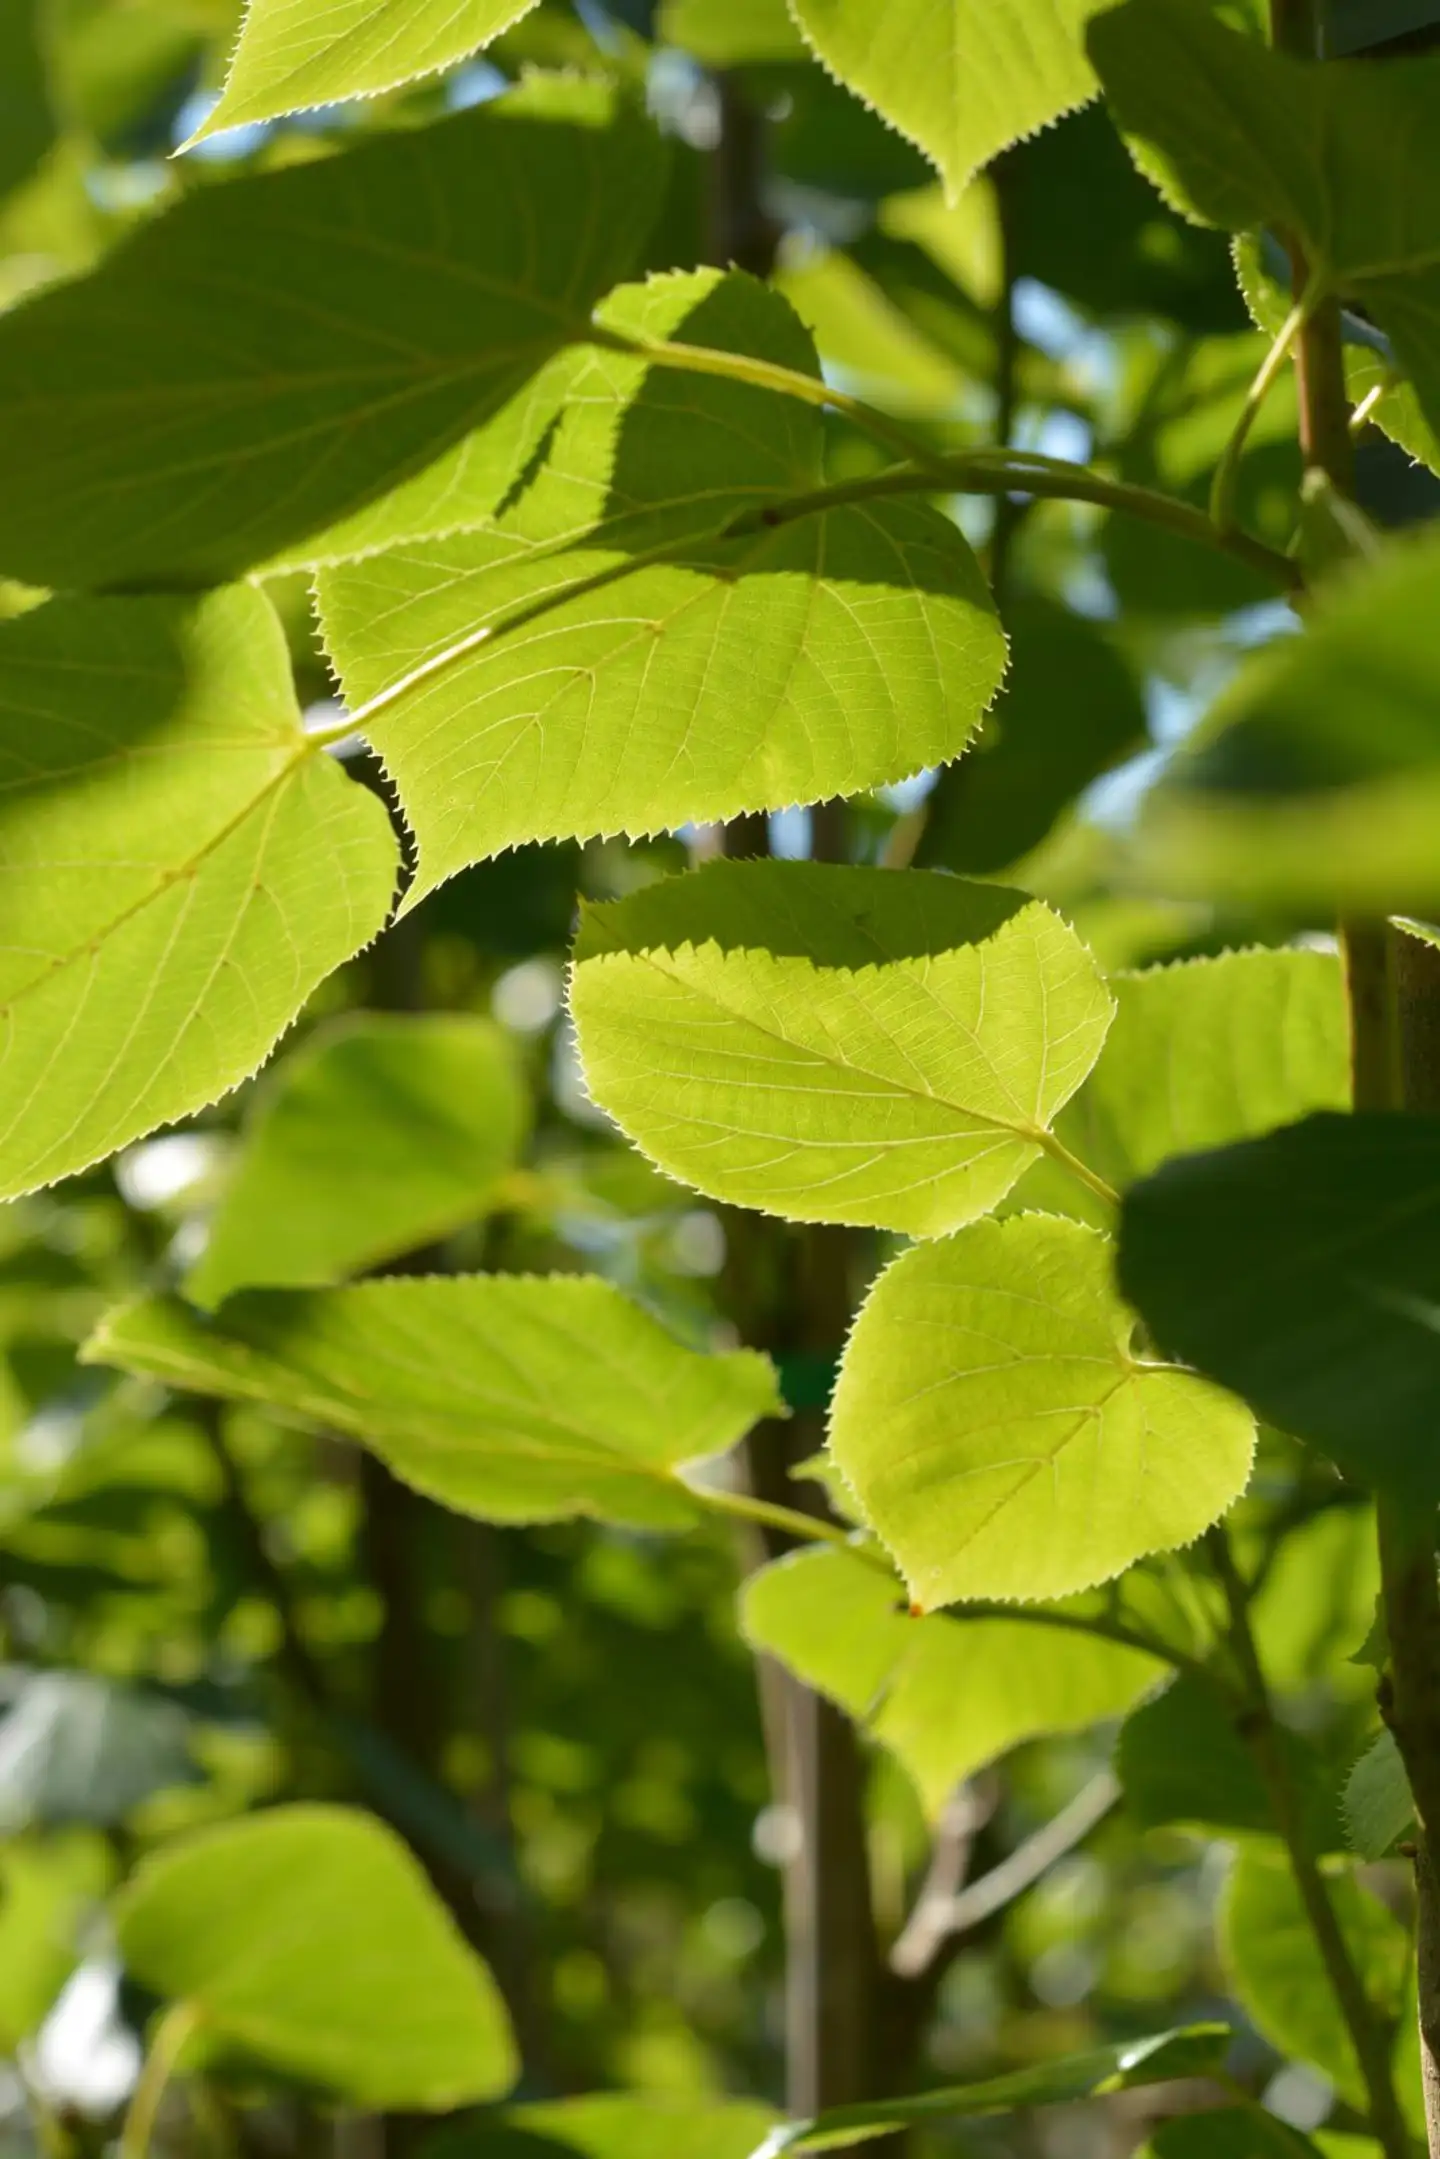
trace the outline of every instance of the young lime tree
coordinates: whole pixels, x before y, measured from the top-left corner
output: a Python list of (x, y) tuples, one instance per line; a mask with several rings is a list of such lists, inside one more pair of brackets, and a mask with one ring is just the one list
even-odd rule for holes
[[(1440, 2153), (1440, 1591), (1440, 545), (1424, 529), (1440, 438), (1440, 8), (1394, 0), (665, 0), (661, 6), (281, 0), (2, 0), (0, 171), (0, 1627), (0, 2037), (45, 2153), (342, 2150), (752, 2159), (876, 2140), (889, 2153), (1148, 2149), (1158, 2159)], [(88, 2098), (64, 2058), (84, 1980), (112, 1997)], [(782, 1957), (764, 1963), (769, 1865), (783, 1868)]]

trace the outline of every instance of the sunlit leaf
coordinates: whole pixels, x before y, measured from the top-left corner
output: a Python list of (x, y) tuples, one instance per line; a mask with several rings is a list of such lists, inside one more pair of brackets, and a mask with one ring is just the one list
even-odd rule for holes
[(274, 1808), (165, 1847), (143, 1863), (113, 1906), (117, 1942), (128, 1972), (156, 1994), (193, 2008), (199, 2039), (241, 2045), (249, 2057), (363, 2107), (445, 2109), (498, 2096), (512, 2084), (518, 2065), (506, 2015), (490, 1973), (466, 1944), (417, 1862), (391, 1830), (363, 1813), (332, 1806), (296, 1805)]
[(716, 68), (800, 59), (806, 50), (784, 0), (662, 0), (657, 14), (657, 30), (661, 41), (684, 48), (705, 65)]
[[(822, 482), (823, 420), (815, 409), (769, 390), (598, 351), (580, 371), (548, 458), (498, 523), (324, 571), (318, 587), (324, 637), (364, 731), (385, 759), (418, 837), (420, 866), (411, 901), (470, 862), (525, 840), (644, 832), (872, 787), (963, 751), (1003, 672), (1004, 640), (973, 555), (954, 525), (924, 502), (849, 506), (766, 527), (764, 507)], [(814, 348), (786, 303), (750, 278), (704, 272), (621, 289), (600, 312), (606, 330), (749, 353), (815, 377)], [(755, 529), (724, 537), (740, 517)]]
[(237, 587), (204, 600), (56, 600), (0, 628), (0, 1194), (22, 1192), (86, 1166), (156, 1126), (201, 1108), (255, 1070), (319, 981), (373, 937), (386, 918), (397, 875), (396, 847), (383, 806), (322, 755), (301, 730), (282, 632), (263, 597)]
[(85, 1353), (89, 1359), (160, 1378), (182, 1389), (271, 1404), (301, 1419), (350, 1434), (376, 1450), (404, 1480), (459, 1511), (504, 1521), (548, 1520), (579, 1514), (672, 1527), (693, 1521), (696, 1508), (676, 1474), (682, 1465), (730, 1447), (758, 1418), (780, 1409), (769, 1360), (748, 1351), (707, 1356), (688, 1349), (610, 1284), (594, 1278), (486, 1276), (377, 1279), (332, 1291), (242, 1291), (211, 1321), (174, 1299), (150, 1299), (122, 1308), (104, 1321)]
[[(1109, 977), (1117, 1013), (1095, 1071), (1056, 1123), (1062, 1141), (1111, 1183), (1122, 1188), (1173, 1156), (1266, 1132), (1313, 1110), (1350, 1107), (1349, 1020), (1338, 954), (1299, 949), (1251, 949)], [(1016, 1202), (1075, 1210), (1076, 1186), (1054, 1163), (1042, 1163), (1030, 1172), (1014, 1196)]]
[(185, 147), (225, 129), (349, 98), (369, 96), (446, 67), (478, 49), (527, 12), (537, 0), (468, 0), (458, 9), (446, 1), (350, 0), (320, 8), (313, 0), (250, 0), (220, 99)]
[(798, 1219), (850, 1221), (935, 1236), (990, 1209), (1039, 1154), (1051, 1120), (1091, 1068), (1113, 1010), (1100, 975), (1075, 935), (1049, 909), (1017, 892), (937, 876), (819, 865), (719, 862), (584, 915), (571, 995), (590, 1092), (660, 1166), (716, 1197)]
[[(520, 399), (526, 419), (506, 458), (466, 486), (475, 514), (499, 500), (555, 410), (525, 399), (526, 385), (566, 341), (585, 334), (592, 303), (630, 268), (652, 217), (661, 174), (653, 132), (616, 92), (600, 83), (535, 77), (499, 101), (424, 129), (391, 131), (330, 158), (199, 188), (134, 234), (89, 275), (35, 299), (0, 320), (0, 572), (43, 585), (219, 581), (281, 552), (302, 560), (330, 526), (450, 452), (434, 485), (447, 496), (458, 485), (452, 444)], [(401, 530), (435, 529), (408, 515)]]
[[(1260, 2032), (1285, 2055), (1313, 2064), (1350, 2102), (1364, 2106), (1366, 2094), (1347, 2024), (1335, 1997), (1284, 1850), (1268, 1842), (1243, 1845), (1234, 1862), (1221, 1907), (1220, 1940), (1227, 1976), (1237, 1999)], [(1326, 1881), (1330, 1899), (1364, 1987), (1380, 2015), (1397, 2016), (1410, 1960), (1409, 1930), (1348, 1874), (1334, 1874)]]
[(1123, 1645), (1061, 1627), (1047, 1628), (1029, 1620), (912, 1618), (900, 1587), (857, 1556), (826, 1550), (796, 1553), (751, 1576), (741, 1595), (742, 1627), (753, 1648), (776, 1657), (804, 1682), (829, 1696), (901, 1762), (915, 1782), (928, 1815), (937, 1819), (960, 1782), (1025, 1740), (1049, 1733), (1077, 1731), (1129, 1710), (1163, 1673), (1158, 1661)]
[(529, 1124), (529, 1105), (510, 1039), (494, 1024), (463, 1015), (400, 1016), (356, 1016), (316, 1036), (282, 1065), (259, 1098), (201, 1258), (186, 1280), (187, 1295), (212, 1306), (239, 1287), (322, 1285), (430, 1242), (488, 1211), (519, 1152)]
[(1084, 53), (1081, 30), (1101, 0), (894, 0), (877, 10), (870, 0), (791, 0), (802, 33), (828, 69), (920, 148), (940, 170), (953, 198), (975, 171), (1012, 143), (1093, 96), (1096, 82)]
[(831, 1448), (867, 1519), (897, 1560), (915, 1600), (925, 1608), (983, 1596), (1037, 1600), (1069, 1594), (1114, 1576), (1145, 1553), (1188, 1545), (1243, 1491), (1253, 1458), (1254, 1424), (1244, 1407), (1191, 1374), (1155, 1361), (1133, 1346), (1134, 1320), (1112, 1289), (1108, 1240), (1074, 1222), (1023, 1214), (1002, 1223), (980, 1222), (947, 1240), (906, 1252), (886, 1270), (864, 1304), (847, 1347), (832, 1408)]

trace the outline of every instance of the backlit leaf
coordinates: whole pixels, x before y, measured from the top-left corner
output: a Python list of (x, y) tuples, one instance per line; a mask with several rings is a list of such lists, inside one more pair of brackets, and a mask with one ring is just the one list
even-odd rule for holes
[[(532, 410), (525, 386), (566, 341), (584, 336), (593, 302), (630, 268), (653, 215), (661, 175), (653, 132), (614, 91), (597, 82), (534, 78), (495, 103), (424, 129), (391, 131), (333, 157), (199, 188), (127, 239), (92, 274), (42, 294), (0, 319), (0, 572), (41, 585), (219, 581), (278, 553), (305, 560), (330, 526), (440, 459), (439, 493), (456, 489), (456, 440), (520, 400), (527, 423), (471, 510), (494, 506), (556, 408)], [(435, 529), (411, 513), (401, 530)]]
[(1110, 1579), (1144, 1554), (1193, 1542), (1242, 1492), (1251, 1466), (1255, 1426), (1245, 1407), (1189, 1373), (1154, 1361), (1132, 1348), (1133, 1317), (1111, 1289), (1111, 1252), (1106, 1238), (1074, 1222), (1022, 1214), (1002, 1223), (977, 1223), (952, 1238), (906, 1252), (885, 1271), (860, 1312), (846, 1350), (831, 1415), (831, 1448), (867, 1519), (895, 1558), (916, 1601), (927, 1608), (968, 1598), (1047, 1599)]
[(128, 1973), (155, 1993), (196, 2011), (200, 2039), (240, 2046), (253, 2059), (362, 2107), (447, 2109), (501, 2095), (513, 2081), (518, 2065), (504, 2007), (489, 1972), (469, 1948), (406, 1846), (375, 1818), (342, 1807), (293, 1804), (203, 1831), (145, 1860), (113, 1906), (117, 1942)]
[(1119, 1274), (1125, 1292), (1169, 1351), (1241, 1393), (1266, 1420), (1323, 1450), (1361, 1485), (1410, 1490), (1423, 1499), (1440, 1493), (1440, 1463), (1435, 1444), (1440, 1384), (1440, 1118), (1321, 1114), (1257, 1140), (1171, 1162), (1125, 1196)]
[[(1260, 2032), (1285, 2055), (1313, 2064), (1334, 2084), (1342, 2097), (1363, 2107), (1366, 2093), (1346, 2023), (1333, 1992), (1285, 1853), (1269, 1842), (1242, 1845), (1231, 1870), (1220, 1913), (1220, 1946), (1229, 1982), (1239, 2002)], [(1410, 1959), (1409, 1931), (1348, 1873), (1330, 1875), (1328, 1893), (1362, 1982), (1380, 2014), (1397, 2015)]]
[(122, 1308), (104, 1322), (85, 1352), (88, 1359), (160, 1378), (179, 1388), (268, 1403), (303, 1420), (350, 1434), (381, 1454), (398, 1476), (457, 1511), (503, 1521), (549, 1520), (580, 1514), (665, 1526), (689, 1524), (696, 1508), (676, 1474), (681, 1465), (726, 1449), (780, 1404), (769, 1360), (749, 1351), (707, 1356), (684, 1348), (659, 1323), (606, 1282), (587, 1277), (484, 1276), (377, 1279), (331, 1291), (242, 1291), (211, 1321), (174, 1299), (150, 1299)]
[(926, 153), (941, 172), (953, 199), (973, 174), (1007, 146), (1093, 96), (1096, 83), (1083, 49), (1082, 28), (1103, 0), (889, 0), (878, 10), (870, 0), (792, 0), (793, 11), (804, 35), (827, 68)]
[(777, 1657), (806, 1684), (826, 1694), (898, 1758), (916, 1784), (927, 1813), (934, 1820), (963, 1779), (1024, 1741), (1046, 1733), (1077, 1731), (1128, 1711), (1165, 1669), (1150, 1656), (1094, 1636), (1024, 1620), (912, 1618), (900, 1587), (861, 1559), (833, 1549), (792, 1554), (751, 1577), (741, 1593), (742, 1628), (753, 1648)]
[(783, 0), (662, 0), (657, 19), (657, 33), (663, 42), (685, 48), (706, 66), (717, 68), (803, 59), (806, 49)]
[[(1315, 1109), (1348, 1108), (1351, 1094), (1348, 1017), (1338, 954), (1296, 949), (1250, 949), (1109, 977), (1117, 1012), (1100, 1060), (1079, 1094), (1057, 1121), (1064, 1143), (1111, 1183), (1123, 1188), (1170, 1157), (1265, 1132)], [(1075, 1210), (1075, 1183), (1051, 1162), (1029, 1172), (1014, 1201)]]
[(187, 1294), (198, 1303), (212, 1306), (241, 1286), (322, 1285), (428, 1243), (487, 1211), (523, 1142), (529, 1122), (529, 1102), (509, 1037), (497, 1025), (463, 1015), (356, 1016), (314, 1037), (273, 1075), (249, 1122), (240, 1156), (210, 1228), (205, 1252), (187, 1279)]
[(444, 0), (332, 0), (323, 8), (313, 0), (249, 0), (239, 42), (232, 58), (221, 98), (184, 147), (229, 128), (341, 100), (372, 95), (449, 66), (487, 43), (536, 4), (536, 0), (468, 0), (458, 9)]
[[(953, 524), (924, 502), (844, 507), (769, 528), (759, 522), (766, 504), (821, 483), (824, 424), (816, 409), (766, 389), (659, 367), (603, 350), (581, 367), (547, 462), (496, 524), (323, 571), (318, 588), (324, 636), (360, 725), (386, 761), (418, 837), (420, 866), (411, 901), (470, 862), (525, 840), (652, 830), (861, 790), (962, 752), (999, 682), (1005, 641), (971, 551)], [(704, 272), (622, 289), (600, 313), (609, 331), (746, 352), (814, 377), (814, 349), (787, 304), (750, 278)], [(757, 528), (727, 539), (725, 529), (742, 515)]]
[(1078, 938), (1048, 909), (1016, 892), (933, 875), (820, 865), (722, 862), (585, 914), (571, 990), (583, 1064), (592, 1095), (661, 1167), (714, 1196), (792, 1218), (874, 1224), (932, 1237), (991, 1209), (1041, 1151), (1050, 1122), (1096, 1058), (1113, 1010), (1102, 980)]
[(283, 636), (266, 600), (241, 586), (199, 602), (161, 599), (55, 600), (0, 627), (0, 1192), (7, 1196), (52, 1181), (213, 1100), (254, 1071), (319, 981), (376, 934), (387, 914), (397, 875), (396, 847), (383, 806), (316, 750), (301, 729)]

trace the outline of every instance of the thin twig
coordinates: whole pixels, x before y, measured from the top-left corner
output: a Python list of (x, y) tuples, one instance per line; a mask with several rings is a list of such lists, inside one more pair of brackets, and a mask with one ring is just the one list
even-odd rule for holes
[(1009, 1905), (1037, 1883), (1049, 1869), (1081, 1843), (1118, 1802), (1121, 1786), (1108, 1769), (1094, 1776), (1064, 1808), (986, 1874), (948, 1897), (922, 1898), (890, 1956), (891, 1967), (900, 1977), (914, 1977), (926, 1970), (944, 1940), (967, 1933)]

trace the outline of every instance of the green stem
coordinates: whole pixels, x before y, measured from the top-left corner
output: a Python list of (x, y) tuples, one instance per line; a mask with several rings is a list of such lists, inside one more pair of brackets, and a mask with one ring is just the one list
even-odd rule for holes
[(1335, 1911), (1326, 1883), (1305, 1833), (1302, 1804), (1296, 1788), (1250, 1621), (1247, 1594), (1223, 1526), (1208, 1531), (1205, 1544), (1226, 1599), (1234, 1657), (1247, 1695), (1242, 1731), (1264, 1784), (1278, 1832), (1286, 1848), (1295, 1885), (1353, 2047), (1366, 2090), (1371, 2127), (1387, 2159), (1409, 2159), (1410, 2137), (1399, 2105), (1391, 2069), (1391, 2031), (1368, 1996)]
[(183, 2048), (199, 2026), (202, 2014), (197, 2004), (183, 2000), (170, 2006), (162, 2015), (154, 2031), (125, 2119), (118, 2142), (118, 2159), (148, 2159), (159, 2109)]
[(1210, 498), (1210, 516), (1218, 531), (1224, 534), (1236, 529), (1235, 495), (1241, 457), (1252, 428), (1297, 339), (1323, 294), (1313, 276), (1301, 298), (1295, 303), (1260, 366), (1215, 473)]
[(1196, 544), (1237, 557), (1287, 591), (1299, 590), (1303, 579), (1295, 562), (1239, 529), (1221, 533), (1205, 512), (1161, 492), (1104, 477), (1086, 467), (1030, 452), (978, 450), (927, 459), (923, 465), (913, 462), (876, 474), (798, 494), (743, 514), (726, 528), (726, 538), (782, 525), (838, 507), (913, 493), (1028, 494), (1050, 499), (1084, 502), (1131, 515)]
[(1048, 1155), (1112, 1211), (1119, 1211), (1120, 1196), (1116, 1189), (1069, 1149), (1054, 1132), (1048, 1130), (1039, 1135), (1039, 1143)]
[(887, 1580), (897, 1581), (891, 1562), (843, 1527), (814, 1515), (731, 1488), (686, 1482), (685, 1491), (713, 1511), (760, 1524), (800, 1540), (829, 1544), (883, 1574)]
[(1028, 1606), (998, 1601), (980, 1600), (947, 1608), (945, 1616), (955, 1622), (994, 1619), (1030, 1624), (1083, 1634), (1138, 1651), (1193, 1678), (1212, 1690), (1218, 1683), (1213, 1667), (1139, 1628), (1098, 1615), (1083, 1615), (1047, 1607)]
[(842, 415), (878, 443), (908, 460), (927, 463), (928, 451), (908, 431), (871, 406), (825, 382), (822, 378), (747, 354), (673, 341), (633, 339), (595, 326), (588, 340), (606, 350), (621, 352), (655, 366), (708, 375), (775, 392)]

